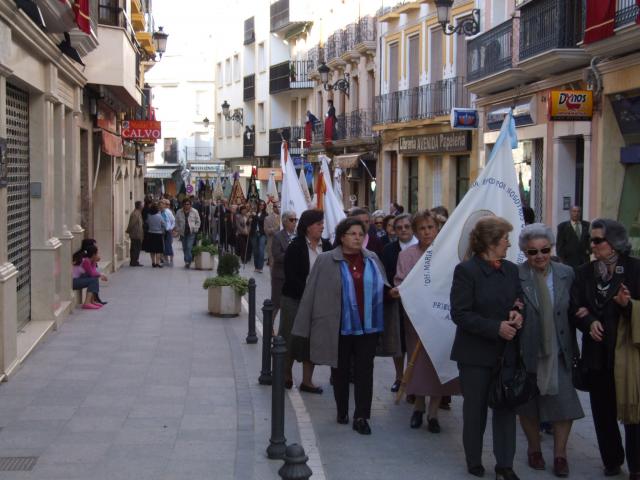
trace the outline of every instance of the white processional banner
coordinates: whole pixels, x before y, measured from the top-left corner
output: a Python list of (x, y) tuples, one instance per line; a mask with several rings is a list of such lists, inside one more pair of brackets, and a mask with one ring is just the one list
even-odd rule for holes
[(458, 205), (432, 244), (404, 280), (399, 288), (403, 305), (424, 346), (438, 374), (440, 381), (444, 383), (458, 376), (457, 365), (449, 359), (455, 333), (455, 326), (450, 317), (450, 291), (455, 267), (460, 262), (469, 258), (469, 234), (480, 217), (491, 215), (503, 217), (514, 226), (509, 238), (512, 246), (509, 250), (507, 259), (518, 263), (524, 260), (518, 249), (518, 238), (524, 223), (521, 201), (515, 167), (513, 162), (512, 149), (518, 147), (515, 126), (511, 113), (505, 118), (497, 141), (485, 168)]
[[(321, 170), (325, 189), (323, 202), (325, 227), (322, 236), (333, 243), (335, 236), (335, 231), (339, 222), (346, 217), (342, 205), (333, 188), (331, 180), (331, 175), (329, 167), (329, 163), (330, 159), (324, 155), (320, 155), (321, 165)], [(318, 191), (318, 196), (322, 193)]]
[(289, 155), (288, 148), (284, 141), (281, 148), (281, 163), (283, 174), (282, 188), (281, 211), (296, 211), (296, 215), (299, 219), (303, 212), (308, 209), (308, 205), (296, 174), (292, 159)]

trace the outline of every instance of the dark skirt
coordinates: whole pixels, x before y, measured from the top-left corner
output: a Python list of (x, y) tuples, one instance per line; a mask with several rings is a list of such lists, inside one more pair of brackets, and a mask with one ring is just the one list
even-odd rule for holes
[(150, 253), (157, 253), (161, 254), (164, 253), (164, 238), (163, 240), (164, 235), (161, 233), (147, 233), (145, 236), (145, 242), (148, 238), (147, 248), (146, 251)]
[(280, 323), (278, 335), (283, 337), (287, 343), (288, 356), (293, 359), (300, 362), (310, 361), (310, 344), (308, 338), (293, 336), (291, 333), (299, 305), (300, 300), (289, 297), (285, 295), (281, 295), (280, 300)]

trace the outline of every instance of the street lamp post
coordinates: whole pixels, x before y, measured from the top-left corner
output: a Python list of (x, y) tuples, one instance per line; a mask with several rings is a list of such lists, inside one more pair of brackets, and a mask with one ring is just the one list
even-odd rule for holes
[(167, 40), (169, 35), (164, 31), (162, 26), (159, 26), (157, 31), (153, 33), (152, 37), (154, 44), (155, 49), (158, 53), (161, 59), (166, 50)]
[(325, 91), (336, 90), (344, 92), (348, 97), (349, 93), (350, 84), (349, 79), (349, 74), (347, 73), (344, 74), (344, 78), (339, 79), (333, 84), (329, 83), (329, 77), (330, 69), (325, 62), (322, 62), (318, 69), (321, 79)]
[(233, 110), (233, 113), (230, 113), (230, 105), (225, 99), (221, 106), (223, 115), (226, 121), (236, 121), (242, 125), (243, 125), (243, 112), (242, 108), (237, 108)]

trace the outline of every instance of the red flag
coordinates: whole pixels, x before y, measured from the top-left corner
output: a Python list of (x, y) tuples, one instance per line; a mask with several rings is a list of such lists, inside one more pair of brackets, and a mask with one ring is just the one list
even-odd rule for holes
[(584, 43), (589, 44), (603, 39), (612, 36), (614, 32), (615, 18), (616, 0), (587, 0), (586, 19), (586, 26), (584, 36)]
[(78, 26), (81, 31), (87, 34), (91, 33), (90, 15), (89, 6), (89, 0), (76, 0), (73, 6), (74, 14), (75, 12), (76, 22)]
[(317, 208), (324, 211), (324, 199), (327, 189), (324, 180), (322, 171), (320, 171), (317, 176), (316, 185), (315, 191), (317, 196)]

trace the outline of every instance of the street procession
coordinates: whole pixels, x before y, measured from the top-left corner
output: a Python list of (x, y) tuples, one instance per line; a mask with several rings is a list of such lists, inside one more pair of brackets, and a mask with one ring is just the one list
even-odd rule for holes
[(0, 479), (69, 480), (227, 480), (388, 478), (532, 480), (554, 477), (640, 479), (640, 0), (283, 0), (153, 0), (0, 0), (0, 212), (0, 346)]

